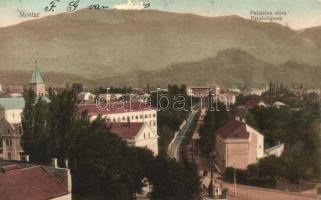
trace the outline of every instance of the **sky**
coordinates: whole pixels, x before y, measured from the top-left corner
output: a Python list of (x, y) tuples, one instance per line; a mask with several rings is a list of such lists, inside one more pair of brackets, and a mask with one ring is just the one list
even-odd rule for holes
[[(274, 22), (289, 26), (294, 29), (299, 29), (316, 26), (321, 26), (321, 0), (141, 0), (146, 3), (150, 3), (150, 9), (154, 9), (173, 12), (186, 13), (192, 13), (205, 16), (213, 16), (238, 15), (244, 18), (251, 19), (251, 10), (254, 17), (253, 11), (272, 12), (275, 17), (275, 12), (280, 11), (287, 14), (280, 16), (282, 18)], [(62, 12), (66, 12), (66, 8), (70, 2), (76, 0), (0, 0), (0, 27), (12, 25), (22, 22), (22, 21), (34, 19), (30, 17), (19, 17), (20, 11), (40, 13), (40, 17), (57, 14)], [(128, 0), (79, 0), (79, 5), (77, 9), (85, 8), (92, 4), (96, 4), (105, 5), (112, 9), (116, 5), (126, 3)], [(47, 12), (43, 9), (47, 6), (49, 6), (51, 1), (57, 1), (55, 10)]]

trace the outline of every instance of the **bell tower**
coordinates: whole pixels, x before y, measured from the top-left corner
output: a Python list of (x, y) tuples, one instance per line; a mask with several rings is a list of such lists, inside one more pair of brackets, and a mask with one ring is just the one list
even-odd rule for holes
[(37, 96), (40, 97), (45, 96), (45, 85), (40, 71), (37, 65), (35, 67), (34, 73), (33, 71), (32, 77), (29, 83), (30, 88), (34, 91)]

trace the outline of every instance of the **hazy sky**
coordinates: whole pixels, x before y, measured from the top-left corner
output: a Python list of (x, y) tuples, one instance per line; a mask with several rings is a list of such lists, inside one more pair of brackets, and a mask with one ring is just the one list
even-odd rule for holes
[[(321, 0), (145, 0), (142, 2), (150, 3), (152, 9), (154, 9), (177, 12), (186, 12), (209, 16), (236, 15), (246, 18), (251, 18), (250, 11), (264, 11), (273, 12), (280, 11), (288, 13), (286, 14), (279, 23), (288, 25), (292, 28), (297, 29), (315, 26), (321, 26)], [(55, 14), (65, 12), (68, 3), (75, 0), (57, 0), (57, 6), (54, 12), (45, 12), (44, 8), (49, 5), (52, 0), (0, 0), (0, 26), (6, 26), (18, 23), (24, 20), (34, 19), (32, 18), (19, 18), (19, 12), (22, 10), (28, 12), (39, 12), (41, 17), (43, 17), (49, 14)], [(108, 5), (111, 9), (115, 5), (127, 2), (127, 0), (80, 0), (78, 9), (85, 8), (92, 4)]]

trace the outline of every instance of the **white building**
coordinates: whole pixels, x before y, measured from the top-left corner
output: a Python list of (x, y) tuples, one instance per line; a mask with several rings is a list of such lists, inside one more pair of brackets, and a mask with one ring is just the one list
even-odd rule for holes
[(95, 99), (95, 95), (89, 92), (82, 92), (78, 94), (78, 101), (85, 102), (92, 101), (92, 103)]
[(273, 105), (273, 107), (275, 107), (279, 109), (280, 108), (284, 106), (285, 106), (287, 105), (283, 103), (278, 101), (277, 103), (276, 101)]
[(266, 90), (267, 89), (262, 89), (252, 88), (249, 90), (249, 94), (252, 95), (261, 96)]
[(264, 150), (265, 156), (275, 155), (275, 156), (279, 157), (283, 154), (284, 148), (284, 144), (279, 143), (279, 144), (270, 148)]
[(321, 95), (321, 90), (319, 89), (308, 89), (307, 92), (309, 94), (314, 93), (320, 95)]
[(235, 104), (236, 100), (236, 96), (234, 94), (230, 93), (223, 93), (225, 94), (220, 94), (219, 96), (219, 100), (224, 103)]
[(96, 104), (78, 104), (78, 112), (81, 113), (87, 110), (89, 118), (90, 117), (92, 121), (100, 115), (105, 118), (107, 122), (113, 123), (118, 122), (143, 122), (149, 125), (156, 134), (157, 132), (157, 109), (148, 104), (140, 102), (125, 102), (123, 103), (114, 103), (98, 105)]
[(210, 94), (215, 96), (218, 97), (220, 93), (220, 86), (217, 84), (208, 84), (204, 86), (195, 86), (187, 88), (187, 93), (189, 96), (200, 97), (206, 97), (210, 95)]
[(20, 160), (21, 158), (20, 153), (24, 152), (23, 151), (20, 143), (22, 132), (21, 117), (25, 103), (24, 99), (21, 97), (14, 98), (0, 98), (0, 132), (1, 142), (0, 146), (2, 149), (2, 158), (8, 160)]
[(250, 126), (244, 122), (237, 119), (231, 121), (226, 124), (216, 132), (215, 150), (216, 154), (216, 160), (220, 168), (223, 169), (227, 167), (232, 167), (240, 169), (246, 169), (248, 165), (256, 163), (260, 159), (264, 157), (264, 136)]
[(150, 150), (155, 154), (153, 155), (158, 155), (158, 135), (152, 130), (151, 126), (145, 123), (141, 122), (118, 122), (114, 123), (107, 124), (107, 125), (110, 129), (111, 132), (127, 142), (128, 145), (133, 146), (144, 148), (148, 148)]

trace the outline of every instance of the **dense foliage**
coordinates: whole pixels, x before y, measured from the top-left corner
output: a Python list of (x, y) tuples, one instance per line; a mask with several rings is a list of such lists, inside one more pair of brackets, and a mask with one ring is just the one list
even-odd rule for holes
[[(167, 149), (169, 144), (174, 136), (174, 132), (178, 130), (180, 125), (187, 117), (190, 110), (191, 103), (187, 96), (186, 85), (182, 85), (179, 87), (176, 85), (168, 85), (168, 92), (152, 93), (151, 99), (153, 106), (159, 109), (158, 116), (157, 115), (158, 135), (160, 136), (159, 141), (159, 153), (163, 155), (167, 154)], [(178, 110), (174, 109), (174, 105), (175, 97), (177, 95), (182, 95), (186, 97), (185, 103), (175, 104), (176, 107), (185, 106), (184, 112), (183, 110)], [(168, 100), (166, 98), (162, 98), (162, 95), (167, 96)], [(160, 109), (165, 108), (167, 109)]]
[(233, 112), (235, 111), (230, 111), (226, 109), (226, 105), (220, 102), (213, 102), (213, 109), (215, 106), (216, 110), (214, 111), (208, 111), (206, 116), (205, 117), (204, 122), (204, 126), (200, 128), (199, 133), (200, 137), (199, 144), (201, 153), (205, 156), (208, 156), (215, 148), (215, 132), (220, 128), (226, 123), (233, 118)]

